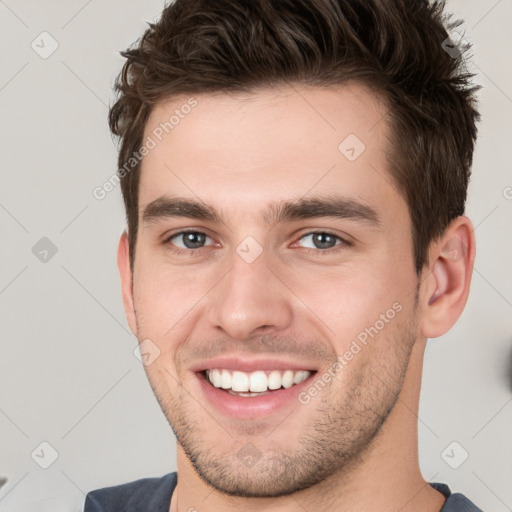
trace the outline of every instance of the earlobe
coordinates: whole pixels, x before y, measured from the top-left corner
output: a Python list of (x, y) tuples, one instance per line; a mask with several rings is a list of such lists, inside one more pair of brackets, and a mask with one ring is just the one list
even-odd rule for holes
[(117, 257), (117, 262), (121, 281), (122, 295), (123, 303), (128, 324), (132, 332), (136, 337), (137, 333), (137, 325), (134, 304), (132, 277), (132, 273), (130, 265), (129, 246), (128, 236), (126, 230), (124, 230), (119, 241)]
[(470, 220), (463, 215), (452, 221), (442, 238), (434, 243), (431, 249), (431, 268), (424, 284), (425, 291), (423, 295), (425, 301), (421, 323), (421, 334), (426, 338), (434, 338), (445, 334), (455, 323), (462, 313), (466, 304), (469, 292), (476, 250), (475, 248), (474, 229)]

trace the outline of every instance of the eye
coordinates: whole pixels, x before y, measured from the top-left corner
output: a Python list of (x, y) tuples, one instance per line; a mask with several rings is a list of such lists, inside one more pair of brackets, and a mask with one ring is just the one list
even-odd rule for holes
[(214, 241), (204, 233), (199, 231), (182, 231), (171, 236), (167, 238), (166, 243), (169, 242), (175, 246), (180, 249), (200, 249), (205, 246), (207, 240)]
[(323, 232), (314, 232), (303, 235), (294, 245), (297, 245), (301, 241), (300, 247), (303, 247), (309, 249), (316, 249), (327, 250), (332, 249), (337, 246), (343, 244), (348, 246), (351, 245), (350, 243), (339, 236), (332, 233), (321, 231)]

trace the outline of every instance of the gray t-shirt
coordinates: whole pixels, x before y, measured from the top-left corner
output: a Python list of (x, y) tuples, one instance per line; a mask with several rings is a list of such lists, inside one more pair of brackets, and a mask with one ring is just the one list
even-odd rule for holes
[[(116, 486), (95, 490), (88, 493), (85, 500), (84, 512), (168, 512), (172, 495), (177, 483), (177, 473), (173, 472), (157, 478), (146, 478)], [(442, 483), (430, 483), (431, 486), (446, 496), (446, 500), (440, 512), (483, 512), (476, 506), (463, 495), (459, 493), (452, 494), (448, 486)]]

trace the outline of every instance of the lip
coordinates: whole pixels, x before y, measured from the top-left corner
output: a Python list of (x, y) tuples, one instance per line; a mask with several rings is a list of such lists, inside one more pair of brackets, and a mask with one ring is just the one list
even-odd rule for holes
[[(203, 397), (220, 413), (231, 418), (240, 419), (255, 419), (268, 416), (283, 409), (291, 404), (297, 407), (301, 405), (298, 399), (299, 393), (309, 386), (316, 371), (311, 374), (306, 380), (287, 389), (283, 388), (273, 391), (261, 396), (251, 397), (243, 397), (232, 395), (223, 389), (217, 388), (207, 381), (203, 371), (197, 371), (195, 375), (198, 381)], [(274, 369), (280, 369), (277, 365)], [(298, 369), (305, 369), (304, 366)], [(220, 367), (230, 369), (223, 366)]]
[(254, 357), (246, 358), (239, 356), (226, 356), (202, 361), (198, 363), (190, 369), (194, 372), (201, 372), (208, 369), (225, 369), (235, 371), (237, 370), (248, 373), (259, 370), (294, 370), (292, 371), (307, 370), (313, 372), (317, 371), (317, 368), (312, 368), (308, 362), (298, 362), (286, 361), (281, 359), (268, 357), (259, 359)]

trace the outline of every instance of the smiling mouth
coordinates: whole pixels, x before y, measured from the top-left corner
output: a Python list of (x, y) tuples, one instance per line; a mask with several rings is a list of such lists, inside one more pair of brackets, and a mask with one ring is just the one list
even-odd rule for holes
[(203, 377), (211, 386), (235, 396), (246, 397), (256, 397), (266, 395), (282, 389), (287, 389), (303, 382), (316, 372), (315, 370), (259, 370), (251, 372), (234, 371), (226, 369), (216, 368), (204, 370), (200, 373)]

